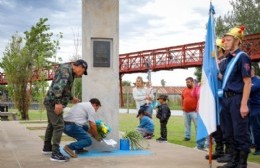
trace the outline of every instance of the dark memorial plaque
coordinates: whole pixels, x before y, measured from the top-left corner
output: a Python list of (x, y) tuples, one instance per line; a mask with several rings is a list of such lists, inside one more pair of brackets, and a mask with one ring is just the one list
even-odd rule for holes
[(93, 43), (93, 66), (96, 67), (110, 67), (110, 62), (111, 46), (111, 42), (109, 41), (94, 40)]

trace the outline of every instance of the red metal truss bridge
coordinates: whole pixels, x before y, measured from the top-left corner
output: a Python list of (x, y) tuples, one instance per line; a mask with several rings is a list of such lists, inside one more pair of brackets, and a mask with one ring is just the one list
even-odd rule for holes
[[(203, 57), (205, 42), (196, 42), (198, 43), (193, 43), (157, 49), (140, 51), (131, 53), (121, 54), (119, 58), (119, 67), (120, 89), (120, 104), (122, 108), (124, 105), (123, 94), (122, 81), (122, 77), (124, 74), (128, 74), (142, 72), (146, 72), (150, 69), (152, 71), (169, 70), (181, 68), (198, 67), (202, 66)], [(260, 33), (256, 33), (258, 34), (253, 34), (245, 36), (241, 48), (245, 51), (250, 55), (252, 61), (260, 61)]]
[[(128, 74), (142, 72), (147, 72), (148, 68), (146, 63), (150, 63), (150, 69), (153, 71), (168, 70), (180, 68), (200, 67), (202, 64), (204, 49), (205, 42), (196, 42), (198, 43), (193, 43), (175, 46), (150, 50), (147, 50), (129, 53), (124, 54), (120, 54), (119, 61), (119, 71), (120, 75), (124, 74)], [(256, 34), (246, 35), (241, 46), (244, 51), (246, 51), (250, 56), (252, 61), (260, 61), (260, 33)]]
[[(147, 50), (129, 53), (119, 55), (119, 66), (120, 86), (122, 81), (122, 74), (128, 74), (142, 72), (147, 72), (148, 69), (147, 65), (149, 62), (151, 71), (170, 70), (180, 68), (199, 67), (202, 65), (203, 55), (205, 42), (196, 42), (198, 43), (193, 43), (175, 46), (155, 49), (151, 50)], [(260, 33), (255, 34), (246, 35), (243, 41), (242, 45), (242, 49), (246, 51), (250, 56), (253, 61), (260, 61)], [(45, 80), (53, 80), (55, 71), (58, 65), (56, 63), (52, 68), (48, 69), (47, 68), (42, 70), (45, 74), (46, 78)], [(0, 85), (6, 85), (7, 81), (5, 77), (5, 74), (0, 72)], [(39, 80), (37, 71), (34, 71), (33, 77), (31, 81)]]

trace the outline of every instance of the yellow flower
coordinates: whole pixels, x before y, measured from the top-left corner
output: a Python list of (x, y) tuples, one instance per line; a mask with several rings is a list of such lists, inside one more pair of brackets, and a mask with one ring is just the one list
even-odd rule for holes
[(103, 127), (102, 130), (105, 134), (109, 131), (108, 130), (106, 127)]

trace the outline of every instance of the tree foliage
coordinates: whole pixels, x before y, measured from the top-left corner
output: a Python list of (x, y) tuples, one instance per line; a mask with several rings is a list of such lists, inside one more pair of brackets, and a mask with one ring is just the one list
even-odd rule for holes
[(122, 81), (122, 86), (131, 86), (131, 82), (129, 81)]
[[(33, 62), (33, 66), (32, 71), (33, 69), (34, 74), (37, 74), (37, 76), (34, 75), (30, 80), (33, 89), (30, 90), (33, 96), (33, 99), (37, 101), (40, 105), (40, 111), (44, 110), (43, 109), (43, 100), (46, 92), (46, 88), (48, 85), (46, 81), (44, 80), (47, 78), (46, 74), (46, 70), (52, 68), (53, 63), (48, 60), (52, 59), (56, 62), (57, 61), (56, 54), (56, 50), (59, 49), (59, 39), (62, 38), (62, 33), (60, 33), (56, 35), (56, 39), (53, 39), (53, 34), (50, 30), (50, 25), (47, 24), (48, 19), (46, 18), (40, 18), (36, 25), (32, 26), (30, 30), (24, 32), (25, 36), (25, 42), (26, 40), (25, 46), (28, 50), (29, 51), (29, 55), (31, 55)], [(60, 60), (60, 58), (57, 59)]]
[[(82, 59), (80, 54), (79, 53), (80, 40), (79, 36), (79, 32), (78, 31), (76, 35), (73, 31), (74, 41), (74, 53), (71, 59), (69, 60), (72, 62), (73, 62), (79, 59)], [(82, 100), (82, 78), (75, 78), (73, 83), (72, 94), (81, 100)]]
[(7, 46), (4, 52), (4, 56), (2, 59), (1, 67), (5, 70), (6, 79), (8, 82), (8, 86), (9, 94), (13, 100), (16, 106), (21, 113), (22, 114), (22, 118), (28, 118), (28, 114), (27, 112), (29, 107), (30, 99), (30, 95), (28, 91), (28, 79), (30, 79), (32, 75), (31, 67), (32, 67), (31, 57), (28, 53), (28, 49), (23, 46), (23, 41), (22, 37), (17, 34), (19, 33), (16, 33), (11, 39), (10, 43)]
[(163, 79), (161, 79), (161, 86), (164, 87), (166, 86), (166, 81)]
[(245, 30), (245, 34), (250, 34), (259, 33), (260, 31), (260, 24), (259, 26), (260, 20), (260, 5), (259, 7), (260, 1), (258, 0), (232, 0), (234, 1), (230, 1), (231, 7), (232, 5), (233, 10), (229, 12), (224, 16), (223, 20), (225, 24), (226, 27), (231, 28), (240, 25), (244, 25), (246, 29)]
[(0, 65), (4, 70), (8, 83), (9, 93), (15, 104), (21, 114), (21, 118), (25, 120), (29, 119), (28, 112), (29, 107), (31, 99), (32, 91), (32, 87), (36, 88), (35, 94), (41, 105), (42, 104), (43, 96), (45, 93), (46, 83), (44, 80), (46, 77), (44, 71), (50, 64), (49, 59), (56, 59), (56, 50), (59, 49), (59, 39), (62, 38), (62, 34), (57, 35), (57, 40), (52, 40), (53, 33), (49, 32), (50, 26), (46, 24), (48, 18), (42, 18), (28, 31), (24, 32), (25, 37), (22, 37), (17, 34), (13, 35), (3, 54), (2, 62)]
[[(245, 27), (245, 35), (248, 34), (252, 34), (259, 33), (260, 31), (260, 1), (258, 0), (231, 0), (230, 3), (233, 9), (223, 16), (220, 16), (216, 18), (216, 36), (218, 37), (222, 37), (229, 29), (234, 27), (237, 26), (244, 25)], [(196, 68), (195, 72), (195, 76), (199, 79), (201, 78), (201, 68)], [(254, 68), (255, 66), (256, 74), (260, 74), (259, 66), (259, 62), (254, 62), (253, 64)]]

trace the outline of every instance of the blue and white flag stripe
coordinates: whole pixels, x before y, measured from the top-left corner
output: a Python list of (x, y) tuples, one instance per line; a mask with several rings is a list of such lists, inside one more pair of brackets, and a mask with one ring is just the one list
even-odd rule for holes
[(216, 130), (216, 116), (218, 105), (218, 94), (217, 96), (218, 84), (217, 78), (218, 68), (216, 59), (217, 55), (216, 53), (215, 30), (215, 25), (213, 15), (215, 12), (212, 3), (210, 3), (210, 11), (208, 23), (207, 28), (207, 33), (204, 52), (202, 70), (202, 76), (200, 92), (199, 107), (198, 113), (197, 134), (197, 141), (198, 141), (206, 137)]

